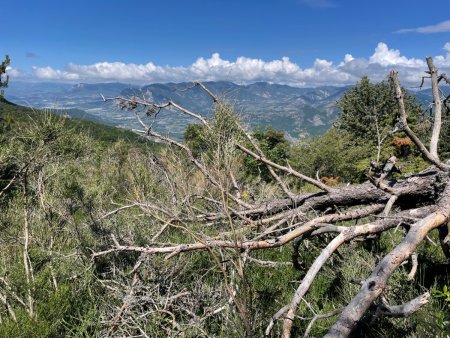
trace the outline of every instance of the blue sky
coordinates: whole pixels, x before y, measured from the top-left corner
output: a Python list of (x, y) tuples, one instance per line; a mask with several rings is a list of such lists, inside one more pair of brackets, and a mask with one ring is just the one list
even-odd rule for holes
[(232, 80), (238, 82), (248, 82), (264, 80), (301, 86), (316, 85), (326, 81), (336, 84), (352, 83), (361, 75), (368, 75), (378, 79), (388, 67), (405, 68), (405, 79), (416, 75), (426, 55), (438, 56), (438, 64), (445, 69), (450, 66), (450, 0), (413, 1), (401, 0), (392, 1), (296, 0), (236, 0), (219, 1), (215, 0), (115, 1), (63, 1), (43, 1), (15, 0), (2, 3), (2, 31), (0, 54), (10, 54), (12, 60), (11, 77), (21, 79), (72, 81), (109, 81), (144, 82), (187, 81), (197, 78), (204, 80)]

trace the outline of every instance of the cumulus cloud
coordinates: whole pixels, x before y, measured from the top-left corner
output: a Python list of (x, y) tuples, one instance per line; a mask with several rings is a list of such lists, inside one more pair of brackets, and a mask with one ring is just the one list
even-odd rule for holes
[(446, 55), (444, 56), (440, 55), (435, 57), (434, 60), (437, 67), (444, 68), (450, 68), (450, 42), (448, 42), (444, 45), (443, 49), (446, 51)]
[(441, 22), (434, 25), (431, 25), (414, 28), (401, 29), (395, 32), (396, 33), (419, 33), (428, 34), (433, 33), (450, 32), (450, 20), (446, 20), (446, 21)]
[(33, 72), (36, 77), (43, 80), (79, 80), (80, 78), (79, 74), (74, 73), (65, 71), (57, 70), (56, 70), (49, 66), (45, 67), (32, 67)]
[(21, 78), (25, 76), (25, 73), (22, 71), (16, 68), (9, 66), (7, 67), (6, 68), (6, 73), (12, 78)]
[(350, 62), (354, 60), (354, 57), (350, 54), (346, 54), (344, 58), (344, 63), (346, 63)]
[(450, 42), (448, 42), (444, 45), (443, 49), (450, 53)]
[(395, 49), (389, 49), (386, 43), (380, 42), (377, 46), (374, 53), (370, 58), (370, 63), (376, 63), (386, 67), (387, 66), (415, 67), (422, 67), (425, 65), (424, 61), (412, 58), (411, 60), (404, 56), (401, 56), (400, 51)]
[[(209, 58), (200, 57), (189, 66), (160, 66), (153, 63), (140, 64), (117, 62), (101, 62), (89, 65), (82, 65), (71, 63), (64, 69), (55, 69), (49, 66), (45, 67), (33, 67), (32, 71), (34, 78), (45, 80), (54, 80), (96, 82), (116, 81), (142, 83), (169, 82), (180, 82), (197, 80), (208, 81), (217, 81), (222, 80), (240, 83), (250, 83), (258, 81), (264, 81), (295, 86), (342, 85), (353, 84), (366, 75), (375, 81), (383, 80), (392, 68), (398, 69), (401, 78), (405, 85), (417, 85), (426, 67), (425, 61), (401, 55), (399, 50), (390, 48), (385, 43), (379, 42), (370, 58), (355, 57), (350, 54), (346, 54), (341, 62), (336, 64), (326, 59), (317, 58), (312, 66), (304, 68), (292, 61), (287, 57), (269, 61), (245, 57), (239, 57), (233, 61), (224, 59), (217, 53), (212, 54)], [(442, 71), (450, 72), (450, 41), (442, 47), (446, 54), (433, 57), (436, 65)]]

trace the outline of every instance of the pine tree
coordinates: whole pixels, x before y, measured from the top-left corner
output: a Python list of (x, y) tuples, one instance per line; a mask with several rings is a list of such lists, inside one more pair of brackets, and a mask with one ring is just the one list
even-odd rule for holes
[[(6, 74), (7, 68), (8, 67), (10, 63), (10, 59), (8, 55), (7, 56), (6, 54), (5, 59), (1, 64), (0, 69), (0, 98), (3, 98), (4, 94), (4, 90), (1, 88), (5, 88), (8, 86), (9, 76)], [(1, 78), (5, 75), (6, 75), (6, 78), (4, 79)]]
[[(342, 109), (335, 126), (339, 129), (347, 131), (357, 137), (360, 138), (374, 142), (377, 140), (377, 128), (380, 132), (383, 130), (390, 131), (393, 129), (398, 113), (397, 103), (394, 96), (389, 82), (385, 81), (378, 83), (371, 83), (368, 77), (364, 77), (338, 101), (338, 106)], [(423, 109), (419, 103), (415, 101), (414, 97), (405, 92), (405, 104), (408, 115), (408, 121), (414, 128), (418, 121), (418, 117), (422, 115)]]

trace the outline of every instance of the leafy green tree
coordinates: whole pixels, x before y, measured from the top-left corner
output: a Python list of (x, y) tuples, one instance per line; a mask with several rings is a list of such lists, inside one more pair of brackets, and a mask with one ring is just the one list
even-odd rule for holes
[(188, 125), (184, 133), (184, 138), (185, 142), (191, 150), (194, 156), (197, 157), (202, 153), (206, 151), (208, 147), (204, 136), (205, 130), (204, 126), (199, 124), (192, 124)]
[[(257, 140), (261, 149), (266, 155), (269, 160), (278, 163), (285, 163), (289, 156), (290, 143), (286, 139), (283, 131), (277, 130), (271, 127), (267, 127), (264, 129), (255, 129), (253, 132), (253, 138)], [(273, 179), (266, 165), (265, 165), (251, 157), (245, 157), (244, 162), (246, 173), (251, 176), (260, 176), (264, 181), (269, 182), (273, 180)], [(250, 144), (247, 145), (251, 148)]]
[[(328, 177), (340, 177), (340, 181), (365, 181), (369, 168), (369, 162), (373, 160), (382, 161), (393, 155), (397, 156), (401, 165), (405, 172), (419, 170), (425, 165), (410, 139), (402, 133), (392, 135), (396, 120), (398, 110), (396, 101), (390, 84), (385, 81), (378, 83), (371, 83), (367, 77), (363, 77), (357, 84), (344, 94), (338, 103), (341, 111), (335, 124), (327, 133), (320, 137), (302, 141), (292, 147), (291, 162), (299, 171), (311, 176), (318, 175)], [(405, 103), (409, 118), (409, 124), (425, 139), (430, 125), (423, 113), (423, 107), (416, 101), (413, 95), (405, 94)]]
[(6, 55), (5, 58), (5, 60), (1, 63), (0, 68), (0, 98), (2, 98), (4, 96), (4, 92), (2, 88), (6, 88), (8, 85), (9, 77), (7, 74), (5, 79), (2, 79), (3, 75), (6, 74), (6, 69), (9, 65), (10, 63), (10, 59), (8, 55)]
[[(357, 172), (356, 178), (363, 179), (369, 168), (369, 161), (382, 162), (394, 154), (398, 159), (398, 164), (402, 167), (404, 172), (414, 171), (423, 169), (425, 164), (420, 153), (411, 140), (402, 132), (391, 133), (395, 130), (398, 113), (398, 106), (391, 85), (387, 80), (377, 83), (371, 83), (367, 77), (363, 77), (358, 83), (347, 92), (343, 96), (338, 102), (341, 111), (335, 124), (336, 131), (345, 132), (345, 137), (336, 144), (348, 143), (340, 152), (345, 155), (347, 147), (353, 147), (352, 153), (357, 153), (357, 157), (345, 157), (340, 160), (349, 164), (344, 166), (358, 169), (340, 173), (346, 176), (352, 171), (351, 177)], [(417, 101), (415, 97), (403, 89), (405, 106), (409, 125), (421, 139), (426, 140), (430, 138), (431, 123), (430, 118), (425, 115), (423, 106)], [(313, 154), (318, 157), (321, 154)]]
[[(389, 82), (384, 81), (377, 83), (371, 83), (368, 77), (364, 77), (356, 85), (343, 95), (343, 97), (338, 101), (338, 105), (341, 111), (335, 125), (339, 130), (343, 130), (351, 134), (360, 139), (364, 139), (364, 143), (371, 142), (376, 143), (378, 135), (386, 134), (392, 131), (398, 114), (398, 107)], [(409, 119), (408, 123), (414, 128), (423, 112), (422, 106), (415, 100), (414, 96), (406, 94), (404, 100)]]
[(290, 155), (292, 166), (307, 175), (315, 177), (317, 173), (320, 177), (339, 177), (341, 182), (358, 181), (365, 179), (364, 173), (368, 167), (370, 159), (370, 154), (374, 152), (374, 146), (369, 143), (365, 145), (358, 145), (354, 138), (350, 133), (332, 127), (327, 133), (320, 137), (298, 142), (297, 144), (293, 146)]

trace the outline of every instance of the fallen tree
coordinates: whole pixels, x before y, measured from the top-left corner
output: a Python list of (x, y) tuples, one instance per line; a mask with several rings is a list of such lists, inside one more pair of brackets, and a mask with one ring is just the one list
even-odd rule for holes
[[(377, 263), (370, 276), (360, 282), (360, 290), (346, 306), (330, 313), (314, 316), (304, 335), (308, 336), (312, 326), (318, 319), (339, 316), (326, 337), (348, 337), (370, 311), (373, 317), (385, 316), (407, 317), (428, 302), (429, 292), (402, 305), (391, 305), (382, 299), (392, 273), (404, 262), (411, 258), (413, 265), (409, 278), (413, 278), (417, 267), (416, 250), (432, 230), (439, 229), (442, 251), (450, 258), (448, 224), (450, 217), (450, 165), (440, 159), (438, 152), (443, 110), (448, 98), (441, 98), (438, 88), (439, 82), (447, 80), (445, 74), (438, 74), (431, 58), (427, 58), (428, 72), (431, 81), (434, 104), (432, 130), (429, 145), (425, 145), (408, 124), (403, 92), (396, 72), (392, 71), (389, 76), (398, 106), (399, 115), (391, 133), (405, 133), (430, 165), (426, 170), (396, 179), (392, 179), (396, 158), (391, 157), (369, 176), (366, 183), (343, 186), (328, 186), (317, 178), (309, 177), (285, 164), (275, 163), (266, 156), (252, 136), (230, 112), (228, 105), (219, 98), (200, 82), (195, 82), (193, 87), (199, 87), (212, 99), (220, 116), (214, 123), (172, 101), (161, 104), (137, 97), (117, 97), (104, 99), (116, 101), (120, 107), (134, 111), (142, 129), (135, 131), (146, 137), (154, 138), (180, 150), (187, 161), (203, 176), (204, 194), (190, 194), (182, 201), (175, 202), (177, 209), (154, 203), (133, 202), (128, 208), (139, 208), (158, 217), (162, 228), (145, 247), (123, 242), (111, 234), (111, 246), (92, 255), (95, 262), (120, 253), (136, 254), (139, 260), (132, 272), (137, 272), (141, 258), (161, 254), (170, 259), (179, 254), (207, 250), (220, 268), (224, 263), (214, 251), (228, 250), (234, 253), (233, 268), (241, 279), (245, 279), (246, 264), (259, 261), (251, 256), (254, 251), (280, 247), (293, 243), (293, 268), (302, 268), (297, 261), (299, 246), (302, 241), (317, 237), (325, 238), (326, 244), (312, 264), (305, 269), (305, 273), (290, 301), (268, 320), (265, 336), (270, 336), (277, 322), (282, 322), (282, 337), (292, 337), (297, 311), (319, 272), (341, 246), (356, 240), (365, 241), (400, 226), (405, 232), (403, 239)], [(142, 115), (155, 116), (164, 108), (195, 118), (202, 125), (209, 144), (209, 153), (199, 157), (184, 143), (159, 133), (146, 123)], [(249, 156), (266, 166), (284, 197), (255, 202), (244, 197), (236, 159), (241, 156)], [(252, 336), (254, 332), (246, 304), (235, 297), (237, 291), (227, 281), (224, 286), (244, 325), (246, 336)], [(195, 241), (186, 243), (155, 243), (160, 234), (170, 227), (181, 229)], [(315, 188), (313, 193), (293, 193), (286, 182), (286, 177), (294, 178)], [(199, 223), (209, 228), (215, 224), (221, 225), (214, 234), (194, 230)], [(116, 315), (112, 330), (118, 325), (126, 303)], [(176, 323), (176, 315), (165, 308)], [(276, 267), (275, 262), (258, 262)], [(109, 213), (105, 217), (120, 212), (120, 208)], [(139, 275), (134, 273), (132, 287)], [(219, 306), (217, 313), (224, 309)]]

